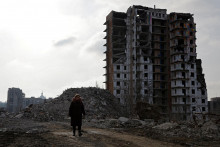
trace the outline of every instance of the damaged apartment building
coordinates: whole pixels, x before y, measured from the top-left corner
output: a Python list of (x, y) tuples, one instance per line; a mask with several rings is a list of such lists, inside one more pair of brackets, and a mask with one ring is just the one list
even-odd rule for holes
[(106, 35), (104, 39), (106, 39), (106, 49), (105, 53), (107, 58), (103, 60), (106, 62), (106, 71), (105, 75), (106, 79), (106, 89), (108, 90), (119, 99), (121, 103), (131, 114), (137, 101), (143, 101), (158, 106), (162, 115), (168, 118), (182, 120), (190, 120), (194, 114), (203, 114), (208, 112), (207, 103), (207, 92), (206, 85), (200, 59), (197, 59), (196, 46), (196, 25), (194, 21), (193, 14), (187, 13), (177, 13), (175, 12), (168, 14), (166, 9), (160, 9), (134, 5), (129, 8), (126, 13), (122, 12), (111, 11), (107, 16), (104, 25), (106, 25)]

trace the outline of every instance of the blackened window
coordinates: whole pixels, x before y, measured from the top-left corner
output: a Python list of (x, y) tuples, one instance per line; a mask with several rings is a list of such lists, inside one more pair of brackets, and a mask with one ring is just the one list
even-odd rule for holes
[(182, 76), (185, 77), (185, 72), (182, 72)]
[(127, 76), (128, 75), (124, 74), (124, 78), (127, 78)]
[(126, 66), (124, 66), (124, 70), (126, 70)]
[(181, 55), (181, 59), (184, 60), (184, 55)]
[(144, 81), (144, 86), (148, 86), (148, 82), (146, 81)]
[(194, 77), (194, 73), (192, 71), (191, 73), (191, 77)]
[(205, 99), (202, 99), (202, 103), (205, 103)]
[(190, 32), (190, 36), (193, 36), (193, 32)]
[(192, 94), (195, 94), (195, 89), (192, 89)]
[(180, 23), (180, 27), (183, 27), (185, 25), (182, 23)]
[(202, 107), (202, 111), (206, 111), (206, 108), (204, 107)]
[(203, 89), (202, 91), (202, 95), (205, 95), (205, 91)]
[(182, 93), (185, 94), (186, 93), (186, 89), (182, 89)]
[(118, 78), (120, 78), (120, 74), (118, 72), (117, 77)]
[(148, 77), (148, 73), (144, 73), (144, 77)]
[(195, 81), (191, 81), (191, 85), (195, 85)]
[(193, 48), (190, 48), (190, 52), (193, 52)]
[(193, 40), (190, 40), (190, 44), (193, 44)]
[(194, 64), (191, 64), (191, 68), (194, 69)]
[(195, 98), (192, 98), (192, 102), (195, 102)]
[(196, 111), (196, 107), (192, 107), (192, 111)]
[(120, 86), (120, 82), (117, 82), (117, 86)]
[(145, 89), (144, 92), (146, 94), (148, 94), (148, 90)]
[(186, 98), (182, 98), (182, 102), (186, 102)]
[(185, 64), (181, 64), (181, 68), (185, 68)]
[(148, 69), (148, 65), (144, 65), (144, 69)]
[(120, 65), (117, 65), (117, 70), (120, 70)]
[(185, 85), (185, 81), (183, 80), (182, 80), (182, 85), (186, 86)]

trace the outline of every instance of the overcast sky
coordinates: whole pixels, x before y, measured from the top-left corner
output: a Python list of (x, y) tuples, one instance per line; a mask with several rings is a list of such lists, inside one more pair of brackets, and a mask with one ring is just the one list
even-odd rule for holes
[(208, 98), (220, 96), (220, 69), (218, 64), (220, 64), (220, 28), (220, 1), (216, 0), (146, 0), (52, 0), (2, 0), (0, 3), (0, 88), (0, 101), (6, 101), (8, 88), (15, 87), (21, 88), (27, 97), (34, 96), (38, 98), (43, 90), (45, 97), (55, 97), (61, 94), (65, 89), (73, 87), (80, 87), (95, 86), (97, 82), (100, 87), (105, 88), (103, 83), (105, 79), (103, 76), (105, 63), (103, 60), (106, 56), (102, 53), (106, 50), (103, 45), (106, 41), (102, 38), (106, 35), (103, 31), (105, 28), (104, 24), (107, 14), (112, 10), (124, 12), (132, 5), (140, 5), (159, 8), (166, 9), (168, 13), (173, 12), (180, 12), (193, 13), (197, 27), (197, 57), (202, 59), (203, 70), (208, 88)]

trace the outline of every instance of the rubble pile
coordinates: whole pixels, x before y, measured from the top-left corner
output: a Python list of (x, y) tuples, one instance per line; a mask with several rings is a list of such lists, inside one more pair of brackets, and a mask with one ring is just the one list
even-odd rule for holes
[(40, 121), (62, 120), (68, 118), (68, 110), (73, 97), (76, 93), (80, 94), (85, 107), (86, 114), (86, 118), (100, 118), (98, 119), (105, 118), (116, 118), (122, 115), (123, 115), (122, 108), (121, 106), (115, 97), (109, 92), (103, 89), (102, 89), (90, 87), (88, 88), (71, 88), (66, 90), (58, 97), (50, 101), (43, 104), (33, 105), (33, 107), (25, 110), (24, 113), (24, 117), (28, 117)]
[[(211, 142), (219, 141), (220, 139), (220, 124), (217, 123), (210, 120), (209, 120), (198, 126), (192, 122), (188, 121), (189, 122), (166, 122), (161, 124), (153, 125), (145, 125), (138, 128), (140, 132), (146, 136), (150, 137), (154, 139), (159, 139), (163, 141), (175, 142), (176, 143), (189, 146), (194, 146), (195, 144), (200, 145), (205, 145), (201, 143), (205, 141), (204, 140)], [(183, 140), (188, 140), (188, 142), (187, 143)], [(135, 128), (138, 133), (137, 129), (137, 128)]]

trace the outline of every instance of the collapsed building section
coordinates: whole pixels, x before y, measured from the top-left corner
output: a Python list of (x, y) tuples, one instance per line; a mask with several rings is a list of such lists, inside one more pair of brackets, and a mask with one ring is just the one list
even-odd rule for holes
[(196, 52), (195, 35), (196, 31), (192, 13), (173, 13), (167, 14), (165, 9), (159, 9), (140, 6), (133, 6), (128, 9), (126, 13), (112, 11), (106, 18), (106, 38), (106, 60), (106, 88), (120, 100), (120, 101), (131, 114), (134, 109), (134, 105), (139, 101), (145, 102), (159, 106), (159, 111), (163, 116), (175, 119), (190, 119), (194, 113), (202, 112), (207, 112), (207, 92), (205, 84), (204, 74), (202, 73), (201, 60), (196, 59)]

